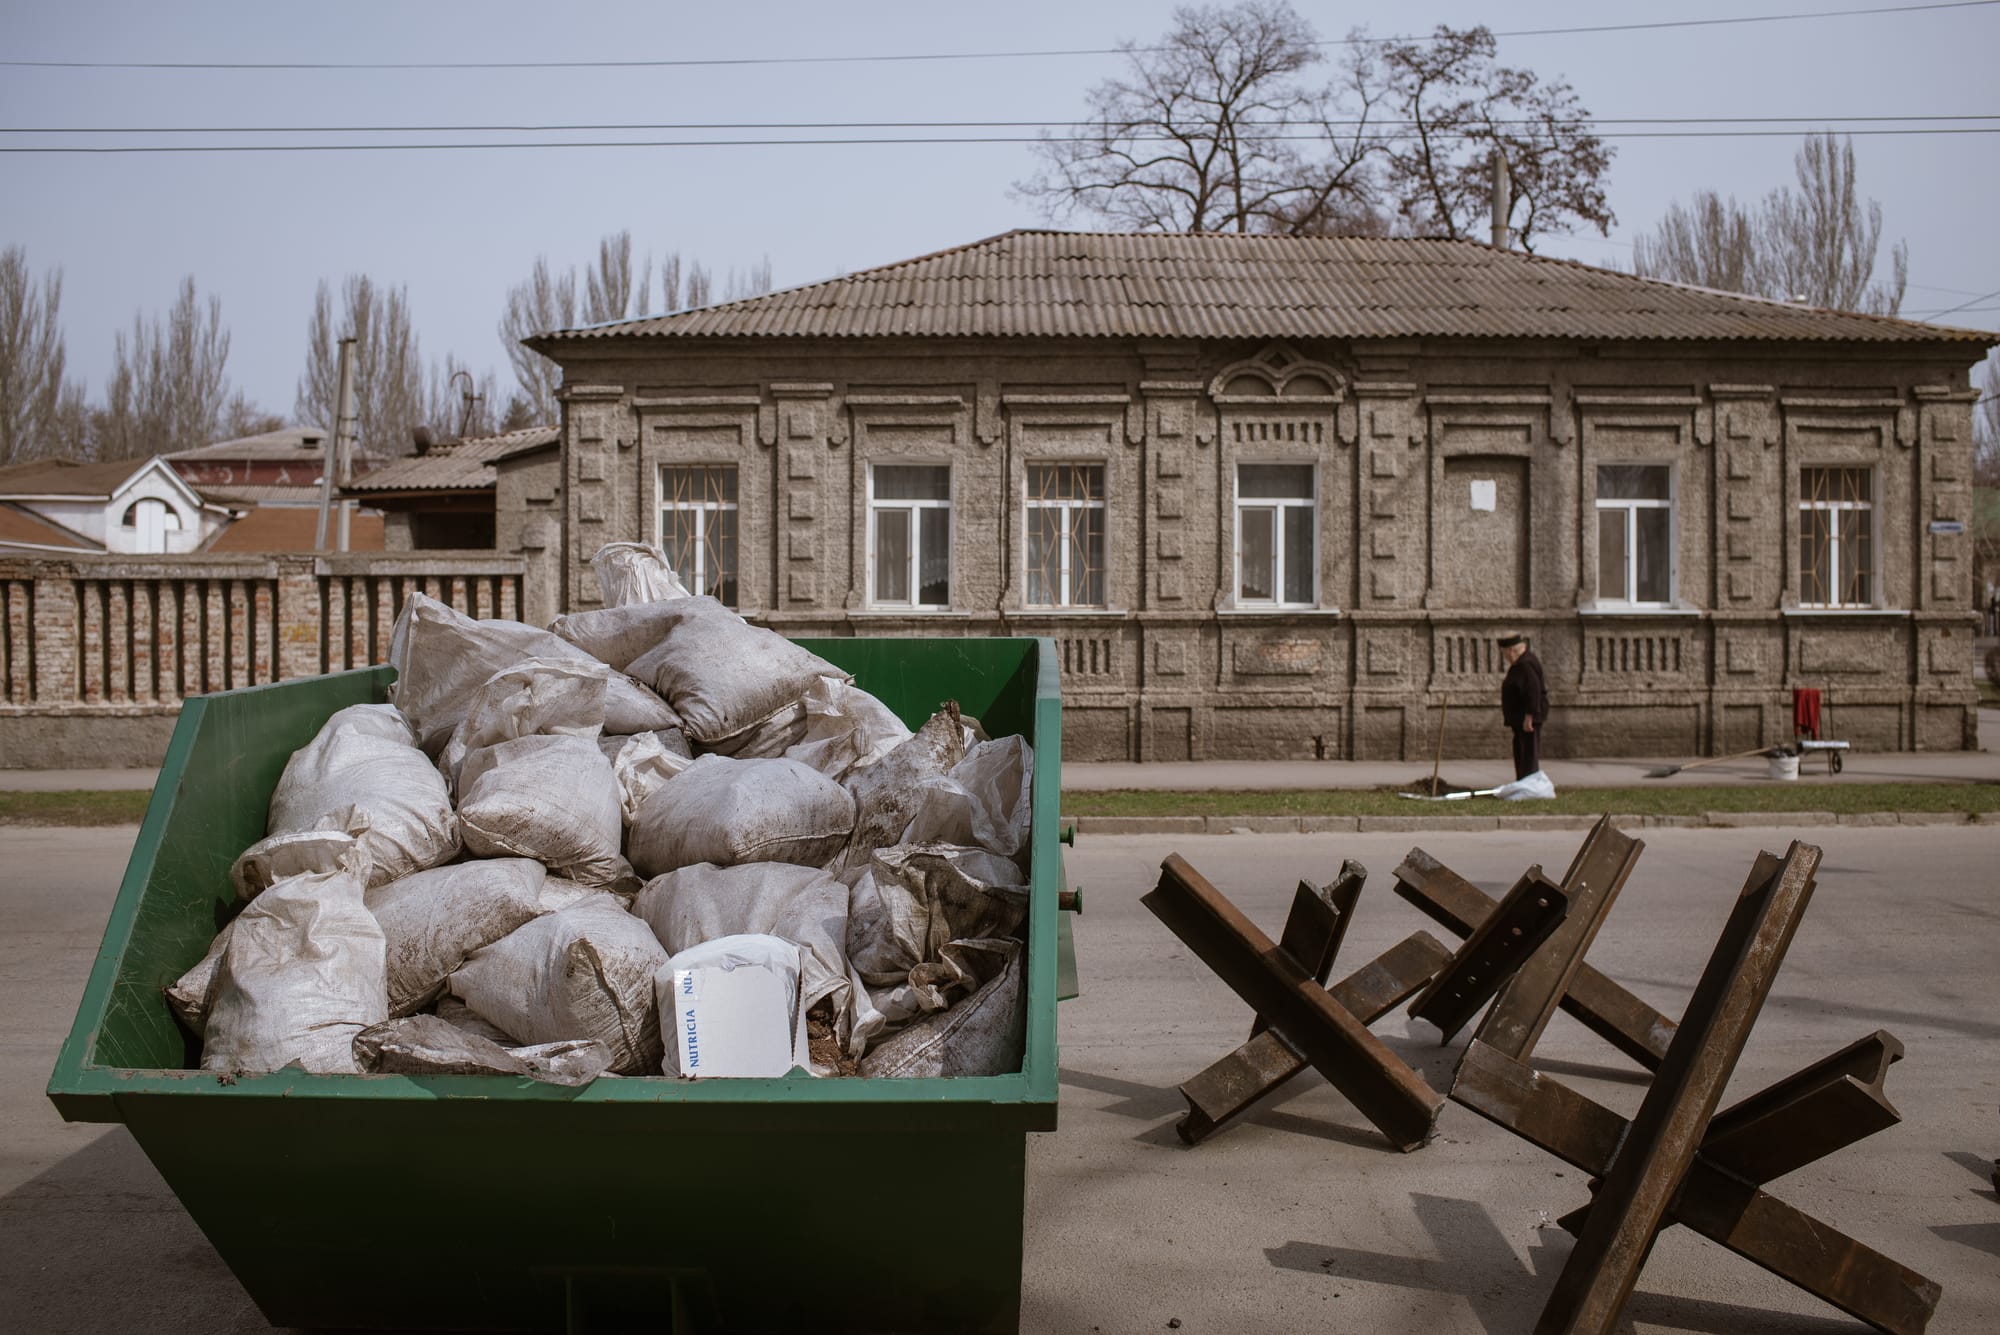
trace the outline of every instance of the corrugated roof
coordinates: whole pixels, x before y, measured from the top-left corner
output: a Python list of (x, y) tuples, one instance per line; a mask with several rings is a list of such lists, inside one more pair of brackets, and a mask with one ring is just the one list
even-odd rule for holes
[(86, 551), (102, 551), (101, 547), (67, 528), (23, 507), (0, 502), (0, 546), (16, 545)]
[(428, 453), (398, 460), (353, 482), (345, 489), (348, 494), (414, 491), (460, 491), (492, 489), (496, 484), (495, 462), (512, 455), (556, 443), (559, 429), (551, 425), (524, 429), (493, 436), (445, 442), (433, 447)]
[[(293, 552), (314, 550), (318, 527), (318, 507), (267, 506), (255, 509), (227, 526), (204, 549), (209, 552)], [(363, 509), (350, 517), (349, 551), (377, 551), (385, 549), (384, 518), (379, 512)], [(338, 518), (329, 515), (328, 534), (331, 545)]]
[(199, 482), (189, 482), (190, 486), (205, 500), (218, 505), (245, 507), (268, 503), (317, 504), (320, 490), (317, 485), (244, 484), (240, 485), (215, 485)]
[(288, 427), (271, 432), (224, 441), (193, 449), (167, 454), (170, 460), (204, 461), (209, 459), (286, 461), (304, 457), (316, 457), (323, 454), (329, 432), (319, 427)]
[(90, 463), (81, 463), (67, 459), (53, 458), (23, 462), (0, 467), (0, 495), (36, 496), (41, 495), (87, 498), (108, 498), (122, 484), (151, 461), (143, 458)]
[(958, 248), (763, 296), (664, 316), (542, 334), (527, 342), (543, 351), (578, 342), (633, 337), (984, 337), (1257, 338), (1534, 337), (1636, 340), (1996, 341), (1993, 333), (1805, 307), (1650, 279), (1472, 242), (1430, 238), (1293, 237), (1229, 234), (1117, 234), (1014, 231)]

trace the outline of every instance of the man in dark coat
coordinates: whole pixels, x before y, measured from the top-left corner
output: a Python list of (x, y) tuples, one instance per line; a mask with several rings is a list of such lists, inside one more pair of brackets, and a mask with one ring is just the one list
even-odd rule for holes
[(1549, 712), (1549, 702), (1541, 664), (1529, 647), (1525, 636), (1517, 633), (1502, 637), (1498, 643), (1507, 672), (1502, 685), (1501, 701), (1504, 721), (1513, 732), (1513, 756), (1517, 781), (1540, 770), (1540, 740)]

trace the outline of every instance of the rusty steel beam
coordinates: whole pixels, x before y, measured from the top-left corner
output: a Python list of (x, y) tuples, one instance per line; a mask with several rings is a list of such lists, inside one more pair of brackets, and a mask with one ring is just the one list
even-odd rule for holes
[[(1324, 985), (1342, 943), (1367, 873), (1363, 865), (1351, 859), (1345, 860), (1334, 882), (1322, 890), (1301, 879), (1280, 937), (1279, 948)], [(1261, 1014), (1254, 1018), (1249, 1038), (1254, 1039), (1268, 1027)]]
[(1904, 1056), (1903, 1044), (1892, 1035), (1880, 1030), (1721, 1112), (1709, 1123), (1702, 1147), (1703, 1157), (1728, 1173), (1760, 1186), (1899, 1122), (1901, 1116), (1887, 1098), (1884, 1087), (1889, 1067)]
[(1583, 966), (1584, 957), (1644, 848), (1643, 843), (1612, 827), (1608, 815), (1600, 819), (1586, 837), (1560, 884), (1568, 905), (1567, 914), (1542, 945), (1508, 979), (1479, 1029), (1479, 1036), (1493, 1048), (1526, 1060)]
[(1610, 1335), (1670, 1207), (1697, 1154), (1702, 1137), (1810, 899), (1820, 855), (1818, 848), (1794, 842), (1783, 860), (1760, 854), (1702, 975), (1671, 1046), (1639, 1109), (1537, 1324), (1536, 1335)]
[(1443, 1098), (1388, 1048), (1184, 859), (1172, 854), (1163, 862), (1160, 882), (1141, 901), (1212, 970), (1276, 1030), (1400, 1150), (1411, 1151), (1429, 1140)]
[(1570, 905), (1569, 896), (1536, 866), (1530, 868), (1472, 931), (1452, 959), (1411, 1006), (1409, 1013), (1438, 1027), (1445, 1044), (1484, 1006), (1564, 921)]
[[(1310, 1065), (1274, 1031), (1265, 1030), (1179, 1087), (1190, 1108), (1175, 1129), (1186, 1144), (1196, 1145)], [(1413, 994), (1451, 958), (1450, 952), (1431, 935), (1418, 932), (1329, 989), (1334, 1000), (1366, 1026)]]
[[(1593, 1032), (1647, 1070), (1657, 1070), (1675, 1031), (1675, 1022), (1584, 962), (1572, 976), (1559, 1005)], [(1395, 872), (1395, 892), (1460, 937), (1466, 936), (1493, 911), (1496, 901), (1419, 848), (1414, 848)]]

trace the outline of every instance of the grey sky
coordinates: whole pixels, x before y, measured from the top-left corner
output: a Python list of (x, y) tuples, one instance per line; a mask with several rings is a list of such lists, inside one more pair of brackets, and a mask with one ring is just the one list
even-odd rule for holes
[[(544, 251), (560, 266), (590, 259), (600, 236), (629, 226), (639, 253), (677, 251), (721, 274), (769, 259), (783, 287), (1044, 223), (1008, 186), (1034, 169), (1025, 144), (0, 156), (0, 244), (22, 244), (36, 269), (62, 268), (70, 367), (99, 395), (116, 331), (169, 304), (184, 273), (223, 300), (233, 382), (266, 408), (290, 414), (315, 283), (358, 271), (407, 288), (427, 359), (449, 352), (512, 383), (495, 328), (505, 292)], [(403, 5), (43, 4), (9, 0), (0, 9), (0, 59), (104, 61), (537, 61), (829, 56), (1100, 48), (1161, 35), (1174, 6), (1137, 0), (831, 4)], [(1115, 55), (1011, 59), (613, 69), (287, 71), (0, 69), (0, 126), (535, 125), (585, 123), (1063, 120), (1079, 115), (1085, 89), (1121, 68)], [(1990, 72), (2000, 6), (1662, 31), (1502, 37), (1502, 60), (1570, 81), (1598, 118), (1943, 116), (2000, 115)], [(1988, 240), (2000, 197), (2000, 134), (1856, 136), (1861, 186), (1883, 203), (1886, 234), (1909, 242), (1912, 317), (1970, 303), (1948, 322), (1999, 330), (2000, 284), (2000, 257)], [(1610, 184), (1619, 223), (1611, 237), (1553, 238), (1541, 249), (1594, 263), (1629, 263), (1630, 243), (1670, 202), (1705, 186), (1748, 199), (1790, 179), (1796, 137), (1620, 139)], [(1866, 0), (1698, 0), (1692, 5), (1425, 2), (1396, 9), (1297, 4), (1328, 39), (1364, 22), (1379, 36), (1485, 22), (1497, 31), (1857, 8)], [(0, 134), (0, 147), (138, 139)], [(213, 142), (354, 142), (359, 136), (235, 135)]]

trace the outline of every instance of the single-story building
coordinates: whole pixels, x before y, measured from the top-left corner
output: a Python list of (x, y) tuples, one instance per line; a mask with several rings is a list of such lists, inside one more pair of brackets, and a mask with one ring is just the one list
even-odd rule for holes
[(1554, 755), (1717, 754), (1791, 738), (1795, 688), (1824, 692), (1827, 732), (1873, 749), (1958, 748), (1976, 744), (1970, 593), (1971, 371), (1992, 334), (1758, 300), (1453, 240), (1024, 232), (761, 297), (529, 340), (563, 367), (561, 599), (577, 609), (598, 601), (589, 555), (616, 538), (662, 542), (687, 580), (789, 634), (1053, 636), (1065, 669), (1065, 755), (1078, 758), (1428, 757), (1441, 719), (1447, 754), (1500, 754), (1497, 639), (1511, 630), (1531, 634), (1556, 702), (1546, 750)]
[[(316, 426), (284, 428), (163, 456), (207, 500), (233, 508), (239, 516), (204, 549), (219, 552), (275, 552), (315, 550), (318, 546), (321, 487), (329, 433)], [(384, 549), (384, 518), (379, 510), (360, 508), (349, 514), (347, 551), (378, 551)], [(363, 476), (387, 462), (386, 456), (357, 450), (350, 460), (350, 475)], [(337, 547), (337, 519), (329, 516), (327, 547)]]
[(143, 459), (85, 463), (59, 458), (28, 461), (0, 467), (0, 547), (16, 554), (94, 552), (129, 554), (180, 554), (200, 550), (231, 521), (232, 510), (201, 497), (161, 456)]

